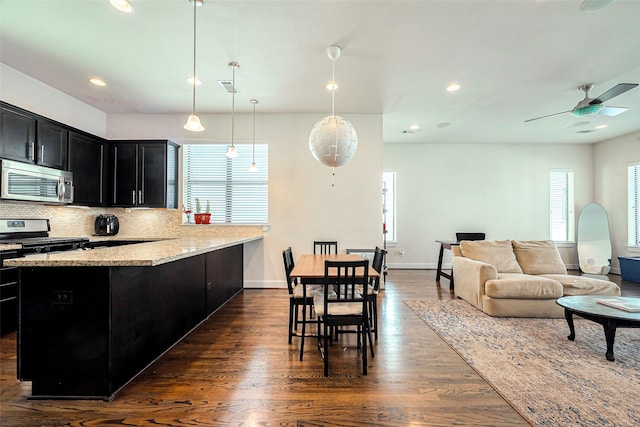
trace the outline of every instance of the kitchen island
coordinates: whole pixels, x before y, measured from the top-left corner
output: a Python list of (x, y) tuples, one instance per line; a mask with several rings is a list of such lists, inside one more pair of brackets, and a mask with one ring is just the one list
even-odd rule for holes
[(32, 399), (112, 399), (114, 395), (141, 372), (243, 288), (243, 245), (263, 238), (259, 235), (250, 237), (185, 237), (128, 245), (34, 255), (5, 261), (9, 265), (20, 267), (20, 291), (18, 342), (18, 379), (32, 382)]

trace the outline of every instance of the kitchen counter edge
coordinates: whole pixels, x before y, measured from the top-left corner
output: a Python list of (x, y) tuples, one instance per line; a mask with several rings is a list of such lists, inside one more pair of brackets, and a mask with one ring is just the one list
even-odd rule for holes
[(263, 235), (253, 236), (196, 237), (184, 237), (119, 246), (99, 248), (87, 250), (78, 250), (54, 253), (34, 254), (21, 258), (10, 259), (4, 261), (5, 266), (26, 267), (83, 267), (154, 266), (167, 263), (250, 242), (263, 239)]

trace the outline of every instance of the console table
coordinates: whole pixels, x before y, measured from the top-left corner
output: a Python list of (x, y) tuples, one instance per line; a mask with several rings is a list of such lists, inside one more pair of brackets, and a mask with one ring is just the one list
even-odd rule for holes
[(437, 285), (440, 286), (440, 276), (444, 277), (450, 280), (450, 289), (454, 289), (453, 269), (450, 274), (449, 274), (442, 271), (442, 266), (443, 254), (445, 249), (451, 250), (452, 246), (457, 246), (461, 243), (459, 241), (441, 240), (436, 240), (437, 243), (440, 243), (439, 257), (437, 266), (436, 281)]

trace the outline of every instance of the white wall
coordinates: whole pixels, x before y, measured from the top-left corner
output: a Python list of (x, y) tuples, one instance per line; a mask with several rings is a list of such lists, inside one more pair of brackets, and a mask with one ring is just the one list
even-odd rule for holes
[[(593, 147), (589, 145), (560, 145), (451, 144), (384, 144), (384, 170), (397, 172), (397, 245), (389, 247), (387, 263), (392, 268), (436, 268), (439, 246), (434, 240), (454, 240), (456, 232), (484, 232), (489, 240), (509, 239), (531, 240), (549, 238), (549, 170), (557, 168), (573, 169), (575, 174), (575, 200), (577, 213), (582, 207), (593, 200)], [(574, 249), (562, 257), (569, 265), (577, 261)], [(450, 254), (446, 252), (444, 265), (450, 265)]]
[(628, 223), (627, 216), (627, 192), (628, 188), (627, 179), (627, 168), (629, 164), (640, 161), (640, 132), (603, 142), (594, 145), (594, 168), (595, 172), (594, 179), (595, 201), (601, 204), (608, 212), (612, 242), (612, 271), (619, 273), (619, 267), (618, 256), (639, 256), (637, 252), (631, 252), (626, 248), (627, 242)]
[(107, 114), (80, 101), (0, 62), (0, 100), (32, 112), (101, 137), (106, 137)]
[[(269, 213), (270, 229), (264, 234), (263, 247), (256, 245), (246, 249), (245, 287), (263, 287), (285, 286), (282, 250), (291, 245), (295, 256), (313, 251), (312, 240), (338, 240), (340, 252), (350, 247), (354, 248), (382, 246), (382, 124), (380, 115), (347, 115), (360, 136), (356, 156), (346, 165), (335, 170), (334, 186), (332, 186), (331, 169), (318, 163), (311, 155), (308, 146), (309, 132), (321, 115), (305, 114), (286, 114), (264, 115), (257, 114), (256, 119), (256, 140), (269, 143)], [(194, 139), (228, 143), (230, 136), (230, 115), (215, 115), (199, 114), (206, 129), (203, 133), (193, 133), (183, 130), (186, 115), (110, 115), (108, 119), (108, 139), (171, 139), (180, 144)], [(235, 143), (250, 142), (252, 133), (252, 115), (236, 114)]]

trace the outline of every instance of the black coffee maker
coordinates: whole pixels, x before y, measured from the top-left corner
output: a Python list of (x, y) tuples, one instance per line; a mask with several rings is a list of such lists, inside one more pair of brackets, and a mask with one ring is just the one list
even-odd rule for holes
[(104, 236), (105, 235), (114, 235), (118, 233), (119, 229), (119, 223), (118, 219), (115, 215), (105, 214), (97, 216), (95, 222), (95, 226), (94, 231), (96, 235)]

